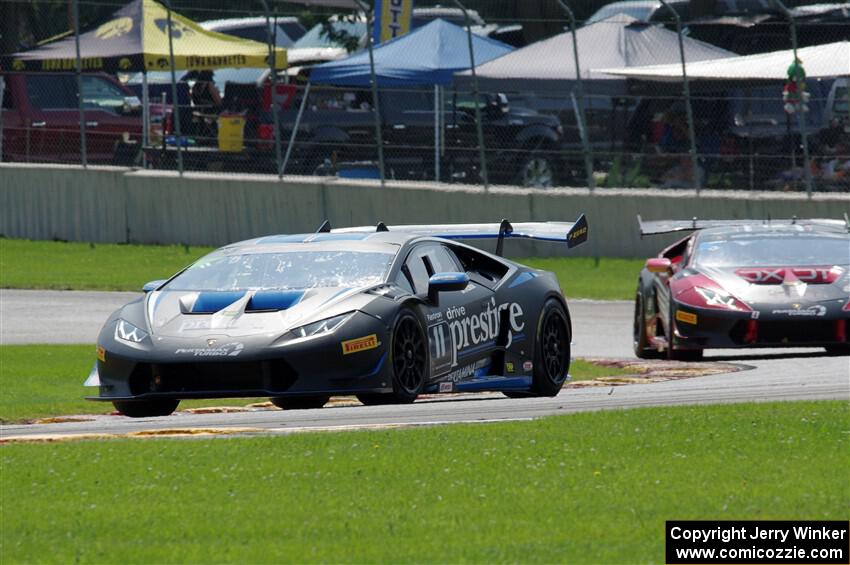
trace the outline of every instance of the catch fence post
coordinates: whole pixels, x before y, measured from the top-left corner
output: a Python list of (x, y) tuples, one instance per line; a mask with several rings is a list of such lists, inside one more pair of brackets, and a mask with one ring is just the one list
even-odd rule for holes
[(274, 37), (272, 33), (270, 12), (268, 4), (266, 0), (260, 0), (264, 10), (266, 22), (267, 41), (269, 53), (270, 83), (271, 90), (270, 99), (272, 109), (274, 130), (276, 169), (279, 179), (283, 177), (282, 169), (281, 146), (279, 123), (279, 108), (275, 98), (277, 91), (277, 63), (276, 59), (277, 53), (276, 44), (274, 44)]
[(78, 93), (78, 106), (80, 126), (80, 137), (81, 163), (83, 168), (87, 168), (87, 137), (85, 113), (83, 101), (82, 82), (82, 68), (80, 46), (79, 2), (78, 0), (73, 0), (74, 35), (75, 41), (75, 55), (76, 59), (75, 64)]
[(172, 121), (174, 125), (174, 132), (177, 155), (178, 169), (179, 175), (183, 176), (183, 164), (180, 116), (179, 105), (177, 94), (176, 77), (175, 60), (173, 48), (172, 19), (172, 10), (170, 0), (163, 0), (167, 10), (167, 25), (171, 82), (172, 100), (173, 108)]
[[(807, 195), (809, 199), (812, 197), (813, 183), (809, 150), (808, 138), (805, 121), (805, 113), (803, 109), (805, 103), (803, 97), (805, 85), (804, 79), (801, 72), (795, 72), (794, 80), (796, 84), (797, 93), (800, 97), (799, 106), (796, 111), (803, 149), (804, 163), (804, 175), (806, 186)], [(797, 65), (802, 69), (802, 62), (800, 62), (797, 55), (798, 47), (796, 28), (796, 22), (794, 16), (781, 0), (773, 0), (775, 4), (783, 13), (789, 21), (794, 61), (792, 64)]]
[(477, 134), (479, 146), (479, 156), (481, 167), (481, 173), (485, 191), (489, 191), (489, 181), (481, 115), (479, 89), (475, 63), (473, 41), (471, 26), (471, 21), (466, 7), (458, 0), (453, 1), (460, 8), (464, 15), (467, 31), (468, 45), (470, 61), (470, 69), (473, 80), (474, 99), (476, 123)]
[(385, 165), (381, 117), (378, 93), (378, 87), (374, 59), (374, 39), (376, 20), (374, 12), (374, 8), (369, 6), (364, 0), (355, 0), (361, 10), (365, 12), (367, 17), (367, 44), (370, 66), (370, 80), (373, 103), (372, 105), (375, 118), (375, 131), (379, 164), (379, 170), (381, 186), (385, 187)]
[(680, 16), (668, 3), (666, 0), (659, 0), (667, 9), (672, 15), (675, 21), (679, 47), (682, 70), (683, 84), (683, 93), (686, 109), (692, 166), (693, 184), (699, 197), (701, 186), (699, 175), (699, 167), (695, 136), (695, 131), (689, 84), (686, 68), (686, 60), (683, 39), (683, 35)]
[(576, 22), (573, 11), (570, 8), (563, 0), (557, 0), (558, 4), (567, 14), (569, 18), (573, 45), (575, 70), (577, 85), (579, 104), (579, 112), (576, 118), (578, 125), (583, 150), (588, 187), (592, 193), (595, 187), (595, 181), (593, 177), (593, 163), (592, 154), (587, 133), (587, 124), (585, 108), (586, 102), (583, 87), (583, 82), (580, 70), (577, 38), (576, 31)]

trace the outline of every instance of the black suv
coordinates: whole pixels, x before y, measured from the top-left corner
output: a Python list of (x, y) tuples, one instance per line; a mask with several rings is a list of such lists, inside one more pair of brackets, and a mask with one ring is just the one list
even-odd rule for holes
[[(440, 94), (442, 111), (435, 114), (435, 90), (391, 90), (383, 89), (379, 96), (387, 178), (471, 182), (480, 183), (480, 162), (475, 121), (475, 102), (472, 94), (446, 90)], [(479, 99), (490, 181), (496, 183), (540, 187), (555, 186), (561, 167), (560, 156), (563, 131), (559, 119), (527, 109), (511, 107), (504, 95), (482, 95)], [(296, 138), (288, 171), (303, 174), (323, 173), (345, 163), (376, 160), (374, 117), (370, 92), (350, 89), (324, 89), (311, 92)], [(300, 100), (296, 100), (291, 109), (280, 114), (283, 139), (289, 140)]]

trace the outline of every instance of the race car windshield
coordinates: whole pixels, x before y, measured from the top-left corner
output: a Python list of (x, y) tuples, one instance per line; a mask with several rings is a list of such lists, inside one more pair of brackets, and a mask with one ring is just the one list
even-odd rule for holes
[(846, 238), (791, 237), (781, 237), (759, 238), (741, 238), (719, 239), (699, 242), (694, 261), (700, 266), (713, 267), (787, 266), (799, 266), (846, 265), (850, 263), (850, 247)]
[(322, 251), (259, 253), (236, 255), (213, 254), (203, 258), (175, 278), (166, 286), (166, 290), (195, 291), (278, 290), (329, 287), (357, 287), (378, 284), (384, 281), (394, 254), (378, 252)]

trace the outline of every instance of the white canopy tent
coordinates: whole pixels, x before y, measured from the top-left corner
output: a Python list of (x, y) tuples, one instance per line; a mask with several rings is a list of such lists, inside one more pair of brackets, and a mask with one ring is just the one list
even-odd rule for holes
[[(721, 81), (786, 80), (788, 68), (793, 61), (793, 49), (752, 55), (699, 61), (686, 62), (686, 71), (689, 81)], [(801, 48), (796, 51), (802, 63), (808, 79), (850, 76), (850, 40), (834, 43)], [(648, 66), (594, 69), (596, 72), (633, 79), (662, 82), (679, 82), (683, 79), (681, 63)]]

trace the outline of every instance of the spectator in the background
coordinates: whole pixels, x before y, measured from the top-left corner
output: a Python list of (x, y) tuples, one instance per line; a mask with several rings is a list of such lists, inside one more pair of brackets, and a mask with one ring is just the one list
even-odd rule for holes
[(193, 106), (195, 110), (210, 114), (219, 112), (222, 105), (222, 100), (221, 95), (213, 81), (213, 71), (200, 71), (194, 84), (191, 90), (191, 95)]
[(213, 80), (213, 71), (200, 71), (191, 90), (192, 112), (192, 121), (194, 129), (194, 134), (202, 138), (214, 139), (217, 135), (217, 125), (218, 115), (222, 109), (222, 97)]

